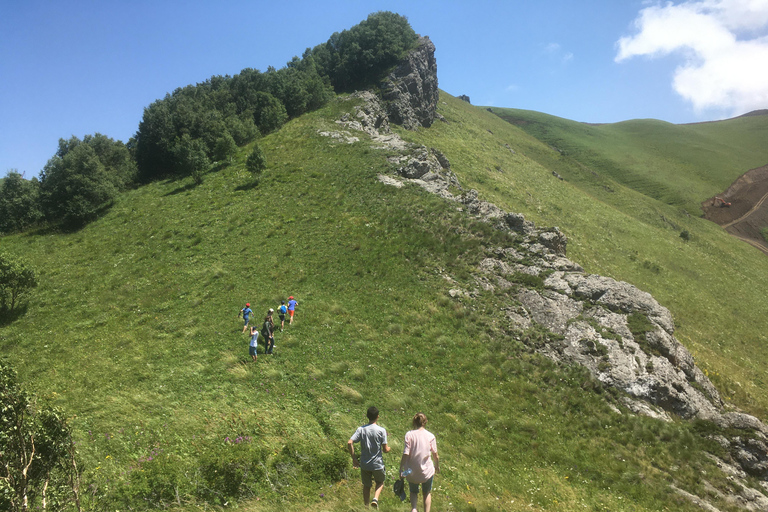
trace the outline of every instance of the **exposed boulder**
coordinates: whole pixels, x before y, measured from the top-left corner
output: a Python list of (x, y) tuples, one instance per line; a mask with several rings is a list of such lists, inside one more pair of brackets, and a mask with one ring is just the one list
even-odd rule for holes
[(382, 96), (385, 102), (390, 121), (403, 126), (410, 130), (431, 126), (437, 116), (438, 89), (437, 66), (435, 56), (435, 47), (428, 37), (420, 37), (418, 45), (397, 67), (380, 85)]

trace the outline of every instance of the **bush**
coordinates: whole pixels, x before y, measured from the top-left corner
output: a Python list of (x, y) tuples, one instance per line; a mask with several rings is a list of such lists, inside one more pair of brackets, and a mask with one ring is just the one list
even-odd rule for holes
[(264, 154), (260, 147), (256, 144), (251, 152), (248, 156), (246, 162), (246, 167), (248, 171), (254, 175), (257, 179), (261, 173), (266, 167), (266, 159)]
[(0, 311), (12, 311), (19, 303), (23, 296), (38, 285), (37, 274), (26, 262), (20, 259), (12, 257), (5, 253), (0, 253)]
[(4, 360), (0, 360), (0, 455), (0, 509), (10, 511), (34, 510), (44, 503), (53, 510), (62, 510), (70, 504), (79, 502), (79, 477), (71, 433), (60, 410), (47, 406), (35, 407), (35, 400), (18, 385), (16, 371)]
[(203, 175), (210, 166), (210, 162), (206, 154), (205, 145), (200, 139), (192, 139), (189, 134), (185, 134), (179, 139), (177, 139), (173, 149), (174, 159), (174, 163), (177, 174), (188, 176), (192, 176), (196, 183), (201, 183)]
[(11, 170), (0, 185), (0, 232), (7, 233), (24, 230), (39, 221), (42, 217), (42, 213), (39, 208), (39, 181), (35, 178), (26, 181), (17, 171)]
[(244, 442), (239, 444), (229, 444), (225, 447), (212, 450), (202, 459), (199, 471), (204, 484), (196, 491), (199, 497), (210, 503), (223, 503), (244, 497), (252, 497), (257, 494), (257, 490), (265, 481), (268, 450), (254, 446), (251, 442)]

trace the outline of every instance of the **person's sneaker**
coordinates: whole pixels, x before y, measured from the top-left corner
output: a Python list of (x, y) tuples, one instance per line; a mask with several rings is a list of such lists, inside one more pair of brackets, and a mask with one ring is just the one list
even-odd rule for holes
[(378, 503), (376, 498), (374, 498), (371, 503), (371, 508), (376, 509), (378, 508)]

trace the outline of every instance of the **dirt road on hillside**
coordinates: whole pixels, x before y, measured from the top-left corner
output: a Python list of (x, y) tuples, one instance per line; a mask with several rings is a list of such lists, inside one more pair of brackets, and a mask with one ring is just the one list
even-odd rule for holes
[(732, 207), (725, 207), (717, 206), (714, 196), (701, 204), (705, 218), (720, 225), (734, 236), (747, 242), (768, 254), (768, 244), (761, 234), (761, 230), (768, 227), (768, 165), (749, 171), (740, 177), (724, 192), (717, 196), (728, 202), (732, 203)]

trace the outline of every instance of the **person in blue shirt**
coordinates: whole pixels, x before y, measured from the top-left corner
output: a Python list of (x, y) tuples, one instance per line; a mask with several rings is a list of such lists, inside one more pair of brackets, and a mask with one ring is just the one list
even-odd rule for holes
[(294, 299), (293, 295), (289, 297), (288, 305), (289, 321), (289, 325), (292, 324), (294, 317), (295, 309), (298, 304), (298, 302)]
[(241, 316), (244, 320), (244, 324), (243, 331), (241, 332), (245, 333), (247, 331), (251, 314), (253, 313), (251, 309), (250, 308), (250, 304), (246, 303), (244, 308), (240, 310), (240, 312), (239, 316)]
[[(368, 424), (358, 428), (348, 442), (348, 450), (352, 458), (354, 468), (360, 468), (363, 487), (363, 498), (365, 507), (369, 505), (370, 494), (374, 480), (376, 486), (371, 504), (371, 508), (378, 508), (378, 500), (383, 487), (386, 475), (383, 457), (383, 453), (387, 453), (391, 450), (387, 443), (387, 431), (377, 424), (379, 417), (379, 410), (373, 406), (367, 410)], [(354, 443), (361, 443), (360, 458), (355, 454)]]
[(281, 322), (281, 329), (279, 330), (283, 331), (284, 325), (285, 316), (288, 310), (285, 301), (283, 300), (280, 305), (278, 309), (278, 315)]

